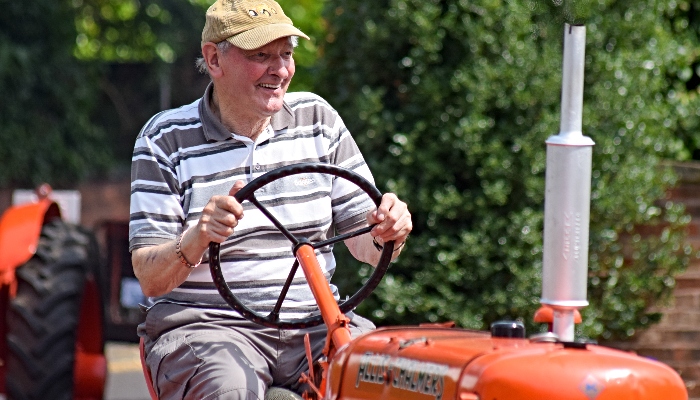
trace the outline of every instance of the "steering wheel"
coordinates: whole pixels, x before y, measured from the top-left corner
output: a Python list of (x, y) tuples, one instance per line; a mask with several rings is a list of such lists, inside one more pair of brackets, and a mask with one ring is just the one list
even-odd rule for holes
[[(368, 194), (376, 206), (380, 205), (382, 195), (376, 187), (357, 173), (333, 165), (312, 163), (302, 163), (282, 167), (269, 172), (253, 180), (234, 195), (237, 201), (241, 204), (247, 200), (257, 207), (291, 243), (295, 255), (300, 245), (308, 244), (317, 249), (369, 232), (375, 225), (363, 228), (314, 243), (303, 237), (296, 237), (290, 232), (256, 199), (254, 192), (269, 183), (288, 176), (305, 173), (322, 173), (336, 176), (352, 182)], [(244, 304), (233, 294), (222, 273), (220, 259), (220, 243), (210, 242), (209, 249), (210, 269), (215, 287), (225, 301), (245, 318), (264, 326), (282, 329), (300, 329), (319, 325), (324, 322), (321, 315), (318, 311), (304, 318), (288, 319), (280, 319), (279, 315), (282, 304), (300, 263), (295, 260), (275, 305), (270, 313), (265, 316), (251, 309)], [(389, 241), (384, 244), (378, 265), (374, 269), (372, 275), (357, 292), (347, 299), (339, 303), (340, 312), (346, 313), (357, 307), (377, 286), (389, 267), (394, 246), (394, 241)]]

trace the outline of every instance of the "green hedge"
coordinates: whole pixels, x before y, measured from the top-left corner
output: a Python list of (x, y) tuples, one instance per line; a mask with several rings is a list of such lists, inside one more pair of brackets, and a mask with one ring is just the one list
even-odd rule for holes
[(0, 95), (0, 157), (4, 166), (0, 169), (0, 187), (31, 187), (45, 181), (56, 187), (68, 185), (98, 170), (106, 168), (110, 162), (110, 149), (105, 144), (104, 130), (94, 124), (91, 118), (99, 93), (96, 66), (78, 62), (71, 54), (76, 40), (73, 9), (66, 1), (42, 1), (22, 2), (0, 0)]

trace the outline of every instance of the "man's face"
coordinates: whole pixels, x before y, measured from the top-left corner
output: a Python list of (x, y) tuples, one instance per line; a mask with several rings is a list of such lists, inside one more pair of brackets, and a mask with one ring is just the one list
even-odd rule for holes
[(287, 36), (276, 40), (260, 48), (252, 50), (244, 50), (233, 46), (223, 54), (221, 64), (224, 74), (216, 84), (217, 90), (223, 89), (228, 99), (233, 99), (237, 105), (247, 108), (245, 113), (254, 118), (268, 117), (274, 114), (282, 108), (284, 95), (295, 72), (295, 66), (293, 58), (293, 46)]

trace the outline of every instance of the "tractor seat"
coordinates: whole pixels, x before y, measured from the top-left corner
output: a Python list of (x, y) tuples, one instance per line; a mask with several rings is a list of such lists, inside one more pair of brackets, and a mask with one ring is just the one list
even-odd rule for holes
[(149, 393), (152, 400), (158, 400), (158, 397), (153, 386), (152, 379), (150, 372), (146, 364), (145, 356), (144, 343), (144, 339), (140, 337), (139, 346), (139, 350), (142, 368), (144, 376)]
[(287, 389), (276, 387), (270, 387), (266, 392), (264, 399), (267, 400), (303, 400), (301, 396), (294, 392)]

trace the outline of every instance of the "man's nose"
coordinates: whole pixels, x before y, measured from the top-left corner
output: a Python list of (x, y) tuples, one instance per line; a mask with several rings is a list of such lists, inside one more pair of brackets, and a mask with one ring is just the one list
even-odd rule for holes
[(271, 74), (277, 75), (285, 79), (289, 73), (288, 68), (290, 61), (281, 56), (273, 56), (270, 61), (268, 72)]

